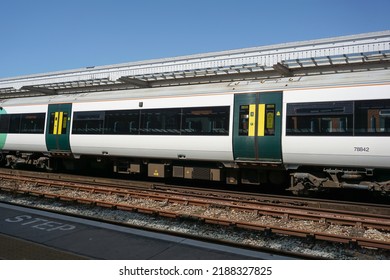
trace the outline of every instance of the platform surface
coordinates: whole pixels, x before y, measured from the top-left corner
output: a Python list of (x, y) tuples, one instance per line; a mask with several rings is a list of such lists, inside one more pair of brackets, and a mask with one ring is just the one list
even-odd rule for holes
[(27, 208), (0, 203), (0, 259), (102, 259), (119, 260), (123, 259), (150, 260), (211, 260), (216, 259), (220, 260), (229, 259), (286, 259), (285, 257), (277, 256), (267, 253), (242, 249), (175, 236), (105, 223)]

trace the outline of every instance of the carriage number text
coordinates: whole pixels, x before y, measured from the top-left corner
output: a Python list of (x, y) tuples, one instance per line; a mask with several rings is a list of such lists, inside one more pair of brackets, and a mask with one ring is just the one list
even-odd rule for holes
[(368, 147), (354, 147), (354, 151), (357, 152), (369, 152), (370, 150), (370, 148)]

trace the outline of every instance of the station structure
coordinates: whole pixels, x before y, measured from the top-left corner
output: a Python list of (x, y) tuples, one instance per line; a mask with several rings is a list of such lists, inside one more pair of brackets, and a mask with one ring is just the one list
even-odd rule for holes
[(316, 75), (357, 71), (368, 71), (389, 69), (390, 63), (390, 30), (384, 31), (314, 40), (296, 42), (226, 51), (175, 57), (103, 66), (94, 66), (78, 69), (6, 78), (0, 79), (0, 99), (90, 92), (186, 85), (248, 80), (258, 80), (309, 75)]

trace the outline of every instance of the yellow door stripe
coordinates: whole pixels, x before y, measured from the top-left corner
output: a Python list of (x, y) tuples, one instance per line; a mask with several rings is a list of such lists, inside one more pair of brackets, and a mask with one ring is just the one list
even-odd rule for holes
[(250, 104), (249, 107), (249, 127), (248, 136), (255, 136), (255, 130), (256, 112), (256, 104)]
[(54, 120), (53, 133), (53, 134), (57, 134), (58, 124), (58, 117), (59, 113), (58, 115), (59, 112), (55, 112)]
[(63, 120), (63, 112), (59, 112), (59, 117), (58, 126), (58, 130), (57, 132), (58, 134), (62, 134)]
[(265, 104), (259, 104), (258, 115), (258, 129), (257, 136), (264, 136), (265, 126)]

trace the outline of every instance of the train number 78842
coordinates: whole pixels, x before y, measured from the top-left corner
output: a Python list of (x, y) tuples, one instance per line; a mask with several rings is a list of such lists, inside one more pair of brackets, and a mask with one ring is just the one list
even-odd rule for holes
[(370, 152), (370, 148), (368, 147), (355, 146), (354, 149), (355, 152)]

